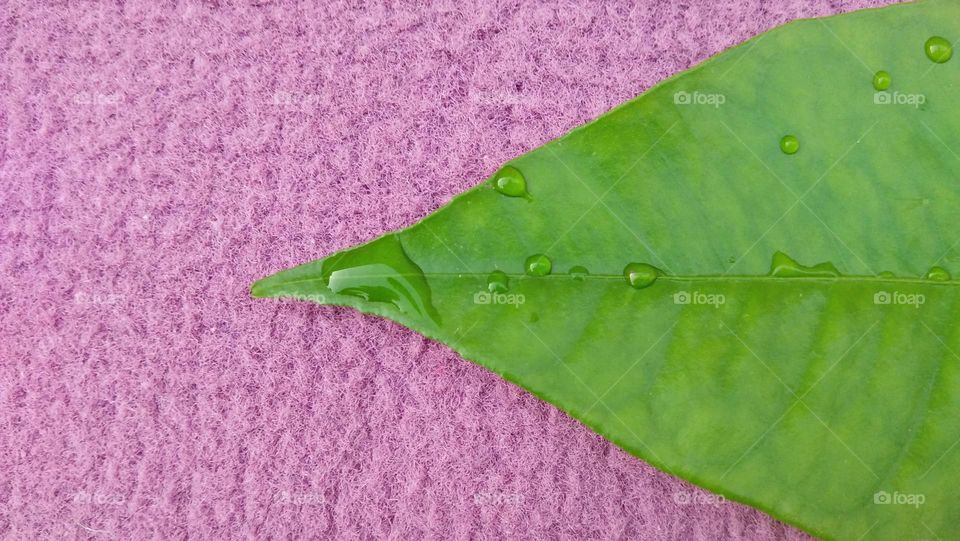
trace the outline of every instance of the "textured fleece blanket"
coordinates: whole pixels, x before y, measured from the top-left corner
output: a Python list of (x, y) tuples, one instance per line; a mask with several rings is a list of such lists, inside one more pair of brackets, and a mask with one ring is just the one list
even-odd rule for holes
[(635, 3), (555, 1), (277, 2), (0, 0), (0, 539), (437, 538), (807, 539), (806, 535), (747, 507), (713, 496), (622, 452), (555, 408), (401, 326), (345, 309), (248, 297), (254, 279), (411, 224), (492, 173), (503, 162), (581, 125), (657, 82), (764, 30), (796, 18), (825, 15), (886, 3), (890, 0), (651, 0)]

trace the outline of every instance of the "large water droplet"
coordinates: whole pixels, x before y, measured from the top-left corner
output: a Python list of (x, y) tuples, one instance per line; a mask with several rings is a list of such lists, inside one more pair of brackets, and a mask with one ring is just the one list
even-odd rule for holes
[(630, 263), (623, 269), (623, 274), (629, 285), (634, 288), (639, 289), (648, 287), (655, 282), (660, 272), (657, 268), (651, 265), (643, 263)]
[(525, 271), (528, 275), (535, 276), (544, 276), (550, 274), (552, 268), (552, 264), (550, 260), (546, 255), (540, 254), (536, 254), (527, 258), (525, 262)]
[(924, 49), (927, 56), (930, 60), (936, 63), (944, 63), (951, 59), (952, 55), (952, 43), (945, 38), (938, 36), (931, 37), (925, 42)]
[(569, 271), (569, 273), (574, 280), (579, 281), (583, 281), (589, 274), (588, 268), (581, 266), (573, 266)]
[(806, 266), (799, 263), (784, 253), (777, 251), (773, 256), (769, 275), (777, 277), (837, 277), (841, 274), (831, 262), (825, 262), (810, 266)]
[(492, 293), (503, 293), (508, 290), (509, 282), (508, 276), (503, 271), (495, 270), (488, 277), (488, 290)]
[(800, 146), (799, 140), (795, 136), (791, 135), (786, 135), (781, 139), (780, 143), (780, 147), (783, 153), (790, 155), (795, 154), (799, 150)]
[(523, 175), (517, 168), (510, 166), (503, 166), (493, 178), (493, 186), (498, 192), (511, 197), (519, 197), (530, 198), (526, 185), (525, 179)]
[(935, 266), (929, 270), (925, 276), (926, 279), (933, 281), (950, 281), (952, 278), (949, 272), (941, 267)]
[(892, 76), (887, 72), (882, 70), (875, 73), (873, 80), (873, 87), (878, 91), (882, 91), (886, 90), (891, 86), (892, 82)]
[(440, 318), (431, 302), (431, 291), (421, 269), (408, 257), (396, 235), (390, 234), (335, 257), (331, 257), (324, 261), (321, 271), (329, 289), (335, 293), (361, 298), (367, 301), (391, 304), (403, 313), (429, 318), (439, 324)]

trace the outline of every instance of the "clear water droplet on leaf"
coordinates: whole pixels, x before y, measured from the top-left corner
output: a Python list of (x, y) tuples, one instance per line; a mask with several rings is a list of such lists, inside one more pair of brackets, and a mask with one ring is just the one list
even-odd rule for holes
[[(408, 257), (396, 235), (391, 234), (343, 253), (339, 256), (324, 261), (321, 272), (328, 287), (333, 293), (356, 297), (367, 301), (390, 304), (405, 314), (427, 317), (439, 324), (440, 318), (431, 301), (431, 290), (420, 268)], [(297, 268), (285, 272), (296, 273)]]
[(493, 185), (496, 191), (510, 197), (519, 197), (530, 198), (527, 188), (525, 178), (521, 172), (516, 168), (511, 166), (505, 166), (497, 172), (493, 179)]
[(589, 274), (588, 268), (581, 266), (573, 266), (569, 271), (569, 273), (574, 280), (579, 281), (583, 281)]
[(944, 63), (950, 60), (952, 56), (952, 45), (950, 41), (940, 36), (932, 36), (925, 42), (924, 49), (927, 57), (932, 61), (936, 63)]
[(635, 289), (642, 289), (648, 287), (654, 283), (661, 272), (654, 266), (644, 263), (630, 263), (623, 269), (623, 274), (628, 284)]
[(929, 270), (925, 276), (926, 279), (933, 281), (950, 281), (952, 278), (949, 272), (941, 267), (935, 266)]
[(487, 278), (488, 285), (487, 286), (488, 291), (492, 293), (502, 293), (507, 291), (509, 287), (509, 278), (503, 271), (495, 270)]
[(533, 276), (544, 276), (550, 274), (552, 267), (552, 263), (546, 255), (540, 254), (536, 254), (527, 258), (524, 265), (526, 274)]
[(806, 266), (801, 264), (783, 252), (777, 251), (773, 256), (769, 275), (776, 277), (796, 278), (837, 277), (841, 275), (838, 270), (831, 262), (825, 262), (810, 266)]
[(875, 73), (873, 80), (873, 87), (878, 91), (882, 91), (886, 90), (891, 86), (892, 82), (892, 76), (887, 72), (882, 70)]
[(786, 135), (781, 139), (780, 143), (780, 147), (783, 153), (790, 155), (797, 153), (800, 147), (799, 141), (796, 136), (790, 135)]

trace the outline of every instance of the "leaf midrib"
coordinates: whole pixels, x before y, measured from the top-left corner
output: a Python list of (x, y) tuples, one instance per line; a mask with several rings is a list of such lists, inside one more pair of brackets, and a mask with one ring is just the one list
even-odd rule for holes
[[(938, 281), (919, 278), (884, 278), (862, 275), (829, 277), (808, 276), (792, 277), (761, 275), (660, 275), (656, 281), (674, 281), (683, 282), (688, 281), (735, 282), (765, 281), (800, 282), (819, 282), (904, 283), (939, 286), (955, 286), (960, 285), (960, 280)], [(423, 277), (428, 278), (483, 278), (489, 276), (489, 273), (462, 272), (464, 273), (433, 272), (429, 273), (410, 274), (396, 273), (380, 275), (374, 275), (364, 274), (365, 278)], [(542, 276), (533, 276), (516, 273), (505, 273), (506, 277), (521, 279), (558, 279), (571, 280), (571, 274), (553, 274)], [(577, 281), (596, 280), (611, 280), (624, 281), (623, 275), (616, 274), (591, 274), (582, 276)], [(320, 277), (285, 281), (283, 285), (317, 282), (322, 282), (326, 285), (327, 279)]]

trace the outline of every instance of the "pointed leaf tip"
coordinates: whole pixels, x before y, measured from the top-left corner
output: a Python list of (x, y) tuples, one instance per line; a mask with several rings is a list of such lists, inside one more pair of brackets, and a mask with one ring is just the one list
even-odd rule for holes
[[(332, 255), (326, 258), (285, 270), (257, 281), (250, 287), (253, 297), (283, 297), (329, 304), (347, 304), (376, 313), (387, 315), (394, 309), (406, 315), (423, 319), (425, 323), (439, 324), (440, 316), (433, 305), (430, 287), (422, 271), (405, 253), (396, 234), (388, 234), (373, 241)], [(341, 297), (342, 303), (334, 302), (334, 297)]]

